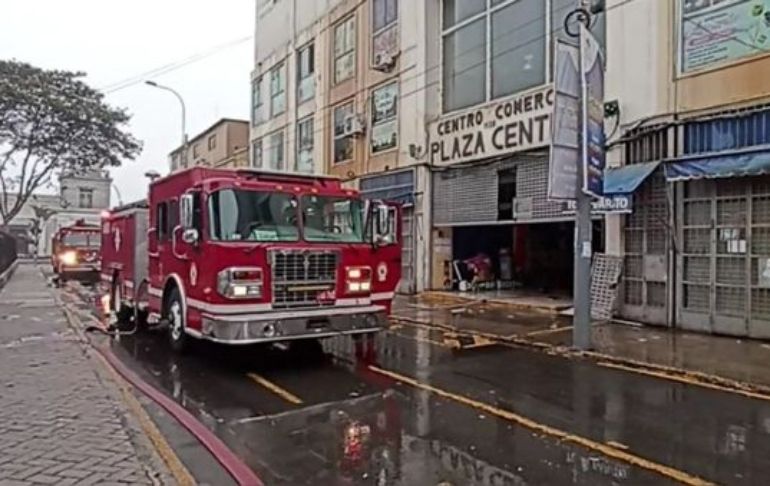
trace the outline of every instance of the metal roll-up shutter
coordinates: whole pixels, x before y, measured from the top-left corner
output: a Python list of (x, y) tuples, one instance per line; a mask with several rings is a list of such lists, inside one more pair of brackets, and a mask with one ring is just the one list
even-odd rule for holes
[(474, 165), (437, 170), (433, 175), (433, 197), (432, 201), (434, 226), (446, 226), (477, 223), (482, 224), (498, 221), (498, 171), (516, 168), (516, 206), (527, 209), (518, 212), (512, 222), (552, 221), (571, 220), (570, 216), (564, 214), (561, 204), (547, 200), (548, 170), (548, 159), (546, 153), (534, 153), (510, 158), (490, 163), (481, 162)]

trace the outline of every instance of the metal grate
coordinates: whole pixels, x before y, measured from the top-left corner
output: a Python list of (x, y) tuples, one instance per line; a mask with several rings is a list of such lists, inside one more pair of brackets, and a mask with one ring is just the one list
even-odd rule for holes
[(716, 282), (720, 284), (735, 285), (746, 285), (746, 259), (741, 257), (717, 257), (716, 274)]
[(752, 301), (751, 306), (752, 312), (751, 317), (754, 319), (759, 319), (767, 321), (770, 320), (770, 289), (753, 289), (751, 296)]
[(723, 315), (743, 317), (746, 312), (746, 293), (745, 288), (716, 286), (716, 312)]
[(596, 253), (592, 263), (591, 296), (592, 301), (591, 308), (591, 314), (594, 319), (608, 320), (612, 318), (615, 309), (615, 305), (617, 298), (618, 288), (623, 262), (622, 258), (601, 253)]
[(338, 256), (337, 252), (327, 251), (283, 250), (271, 250), (270, 255), (273, 295), (273, 308), (317, 307), (334, 304)]
[(709, 312), (710, 308), (709, 286), (705, 285), (699, 285), (685, 284), (684, 286), (683, 305), (685, 309), (696, 311), (705, 312)]
[(709, 283), (711, 279), (710, 270), (710, 257), (699, 257), (689, 256), (684, 258), (684, 280), (693, 283)]
[(666, 304), (666, 284), (663, 282), (647, 282), (647, 299), (646, 304), (651, 307), (664, 308)]

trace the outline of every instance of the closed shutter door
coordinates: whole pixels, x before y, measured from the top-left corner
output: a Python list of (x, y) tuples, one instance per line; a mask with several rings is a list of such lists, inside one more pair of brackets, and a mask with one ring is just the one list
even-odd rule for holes
[(498, 221), (498, 172), (516, 167), (516, 206), (529, 208), (526, 213), (517, 215), (515, 222), (526, 223), (536, 221), (561, 221), (572, 220), (572, 216), (565, 215), (561, 204), (547, 199), (548, 172), (548, 160), (546, 154), (528, 154), (507, 159), (492, 163), (479, 163), (471, 166), (437, 171), (433, 175), (433, 216), (435, 226), (477, 223), (482, 224)]
[(403, 243), (402, 252), (402, 270), (401, 279), (399, 285), (399, 292), (404, 293), (411, 294), (415, 292), (415, 268), (416, 264), (415, 257), (415, 228), (414, 207), (405, 207), (402, 213), (402, 239)]
[(770, 177), (745, 178), (693, 181), (684, 183), (681, 207), (683, 220), (681, 233), (683, 250), (681, 255), (680, 304), (679, 316), (682, 328), (737, 336), (770, 337), (770, 281), (762, 276), (770, 266)]
[(624, 218), (624, 255), (623, 282), (620, 314), (625, 318), (652, 324), (665, 325), (667, 312), (668, 235), (667, 225), (668, 217), (666, 190), (666, 183), (660, 168), (642, 185), (634, 196), (634, 212)]

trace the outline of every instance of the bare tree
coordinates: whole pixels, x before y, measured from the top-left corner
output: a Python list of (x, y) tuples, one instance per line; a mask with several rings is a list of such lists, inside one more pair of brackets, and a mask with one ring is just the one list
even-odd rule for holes
[(53, 176), (62, 172), (79, 172), (94, 168), (118, 166), (126, 159), (134, 159), (141, 150), (141, 144), (123, 128), (131, 118), (124, 109), (110, 107), (104, 101), (104, 95), (83, 82), (84, 73), (55, 70), (44, 70), (22, 62), (0, 60), (0, 220), (5, 226), (17, 215), (34, 191), (51, 181)]

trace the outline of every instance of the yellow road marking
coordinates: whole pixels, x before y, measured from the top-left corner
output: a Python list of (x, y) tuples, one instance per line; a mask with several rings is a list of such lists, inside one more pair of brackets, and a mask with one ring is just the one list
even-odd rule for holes
[(651, 370), (622, 365), (608, 362), (598, 362), (597, 365), (603, 367), (627, 372), (631, 372), (661, 379), (679, 382), (684, 384), (697, 386), (724, 392), (728, 392), (745, 396), (749, 398), (770, 401), (770, 396), (749, 391), (732, 388), (711, 383), (704, 382), (689, 376), (683, 375), (680, 376), (660, 371)]
[(630, 448), (626, 445), (615, 441), (607, 441), (606, 444), (612, 447), (619, 449), (626, 450)]
[(248, 377), (265, 388), (274, 393), (288, 402), (298, 406), (304, 402), (295, 395), (275, 384), (259, 375), (252, 373), (248, 373)]
[(443, 390), (402, 375), (370, 365), (369, 369), (375, 372), (420, 389), (429, 391), (439, 396), (462, 404), (520, 425), (536, 432), (556, 438), (564, 442), (576, 444), (604, 455), (656, 473), (684, 484), (701, 486), (714, 484), (693, 475), (652, 461), (609, 445), (563, 431), (522, 416), (467, 397)]
[(538, 330), (526, 333), (525, 336), (530, 337), (547, 335), (551, 334), (558, 333), (573, 329), (572, 325), (566, 326), (561, 327), (553, 328)]

